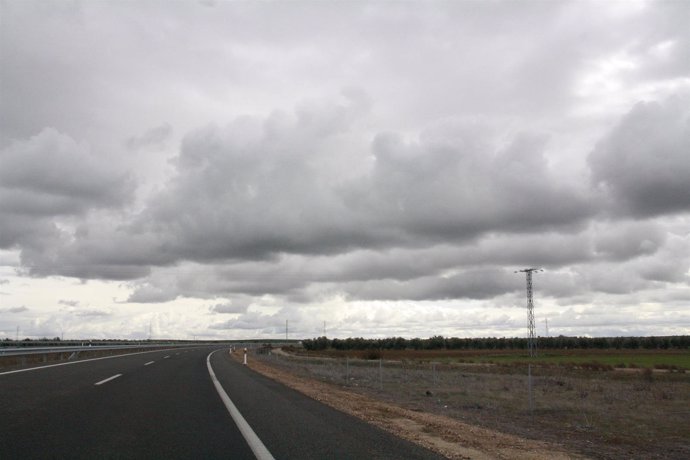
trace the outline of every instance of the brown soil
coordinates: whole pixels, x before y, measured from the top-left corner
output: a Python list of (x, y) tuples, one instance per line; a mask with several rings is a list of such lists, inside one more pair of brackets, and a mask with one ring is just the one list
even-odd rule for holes
[[(363, 395), (347, 391), (334, 385), (298, 376), (255, 359), (248, 362), (250, 368), (331, 407), (359, 418), (395, 435), (413, 442), (451, 459), (575, 459), (582, 459), (587, 457), (567, 452), (561, 445), (526, 439), (468, 424), (444, 416), (414, 411), (373, 399)], [(238, 361), (242, 359), (238, 352), (233, 355)]]

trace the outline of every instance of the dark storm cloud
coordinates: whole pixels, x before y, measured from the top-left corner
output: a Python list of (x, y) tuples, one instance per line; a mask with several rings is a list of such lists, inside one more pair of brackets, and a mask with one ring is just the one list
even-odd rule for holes
[(610, 212), (617, 214), (625, 214), (642, 218), (674, 213), (690, 212), (690, 97), (686, 94), (672, 97), (661, 102), (638, 103), (621, 121), (607, 137), (599, 143), (589, 158), (594, 181), (611, 197)]
[(31, 247), (41, 248), (45, 248), (54, 242), (59, 241), (61, 233), (53, 221), (48, 217), (38, 217), (22, 215), (17, 215), (10, 212), (3, 212), (0, 221), (0, 248), (11, 248), (20, 245), (23, 249)]
[(556, 173), (549, 171), (544, 153), (546, 141), (542, 136), (520, 134), (505, 146), (499, 146), (474, 122), (450, 120), (439, 124), (421, 133), (419, 141), (408, 143), (395, 134), (376, 137), (373, 148), (376, 160), (373, 172), (363, 184), (349, 191), (349, 199), (377, 225), (403, 229), (409, 236), (430, 240), (459, 240), (490, 231), (529, 231), (575, 225), (594, 212), (585, 194), (560, 183)]
[(655, 253), (632, 260), (627, 264), (632, 273), (628, 277), (636, 277), (666, 289), (683, 285), (690, 286), (690, 234), (670, 234), (663, 245)]
[(520, 287), (520, 283), (511, 272), (500, 268), (484, 268), (464, 271), (460, 273), (441, 277), (422, 277), (408, 282), (402, 283), (391, 280), (380, 280), (351, 283), (344, 283), (340, 288), (349, 296), (354, 299), (365, 300), (438, 300), (453, 299), (486, 299), (495, 297), (504, 293), (514, 291)]
[(613, 262), (619, 262), (642, 256), (652, 255), (658, 251), (664, 244), (667, 236), (664, 230), (660, 225), (649, 222), (623, 222), (599, 227), (593, 237), (593, 251), (596, 259)]
[(576, 225), (594, 212), (583, 193), (561, 184), (545, 164), (543, 139), (523, 134), (504, 147), (497, 147), (471, 124), (451, 121), (423, 132), (417, 142), (403, 142), (398, 135), (378, 135), (371, 144), (352, 138), (352, 127), (362, 115), (360, 99), (350, 99), (343, 105), (322, 105), (298, 109), (294, 117), (278, 113), (264, 120), (243, 118), (222, 129), (212, 126), (188, 135), (176, 162), (178, 174), (138, 218), (134, 228), (156, 235), (160, 246), (179, 260), (211, 261), (226, 259), (261, 260), (279, 254), (338, 254), (358, 248), (416, 247), (447, 241), (465, 241), (490, 231), (530, 231)]
[(82, 216), (94, 209), (117, 208), (130, 201), (134, 188), (133, 180), (127, 175), (116, 171), (101, 161), (86, 143), (78, 143), (70, 137), (51, 128), (47, 128), (27, 140), (14, 141), (0, 151), (0, 216), (0, 247), (7, 248), (20, 244), (24, 247), (40, 252), (61, 239), (63, 235), (56, 225), (54, 218)]
[(126, 175), (116, 172), (106, 165), (92, 152), (87, 144), (78, 143), (68, 136), (60, 133), (53, 129), (47, 129), (25, 141), (16, 141), (0, 151), (0, 157), (3, 167), (0, 171), (0, 184), (3, 193), (0, 211), (9, 213), (41, 217), (48, 216), (80, 214), (93, 207), (119, 206), (131, 197), (133, 185)]
[(180, 154), (176, 161), (177, 175), (163, 192), (154, 198), (136, 224), (156, 234), (180, 257), (193, 260), (242, 259), (259, 259), (283, 252), (305, 253), (334, 252), (360, 245), (369, 245), (382, 240), (386, 231), (364, 227), (357, 215), (347, 208), (338, 195), (338, 189), (350, 173), (343, 169), (366, 158), (366, 151), (356, 151), (359, 140), (348, 146), (352, 125), (366, 107), (358, 97), (348, 94), (346, 103), (298, 107), (294, 117), (278, 112), (265, 119), (240, 118), (224, 128), (209, 126), (185, 137)]

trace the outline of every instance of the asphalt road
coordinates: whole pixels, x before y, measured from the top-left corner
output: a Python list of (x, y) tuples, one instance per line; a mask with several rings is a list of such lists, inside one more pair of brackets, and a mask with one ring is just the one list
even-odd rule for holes
[[(251, 459), (256, 458), (219, 395), (207, 370), (207, 357), (213, 348), (203, 347), (151, 352), (0, 375), (0, 459), (55, 458), (122, 458)], [(226, 350), (219, 350), (211, 356), (210, 363), (222, 387), (257, 436), (276, 459), (423, 459), (440, 458), (435, 454), (322, 404), (254, 372), (229, 358)]]

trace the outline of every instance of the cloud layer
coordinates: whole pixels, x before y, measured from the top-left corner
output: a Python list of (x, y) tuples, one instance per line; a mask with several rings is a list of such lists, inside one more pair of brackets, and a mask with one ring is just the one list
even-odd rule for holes
[[(2, 103), (0, 133), (0, 260), (5, 260), (3, 294), (13, 304), (8, 311), (44, 326), (49, 317), (67, 324), (76, 316), (100, 319), (99, 332), (117, 330), (131, 314), (145, 328), (180, 333), (165, 305), (196, 305), (180, 315), (211, 335), (237, 330), (275, 334), (288, 316), (306, 334), (318, 332), (322, 318), (332, 318), (335, 333), (348, 334), (356, 323), (373, 335), (431, 335), (438, 329), (452, 332), (459, 319), (472, 315), (470, 334), (514, 334), (521, 329), (524, 280), (512, 272), (526, 266), (545, 266), (538, 285), (551, 318), (561, 318), (564, 332), (585, 334), (628, 331), (628, 308), (651, 333), (677, 332), (662, 317), (671, 313), (687, 320), (690, 301), (690, 35), (684, 26), (690, 11), (682, 2), (510, 4), (306, 4), (274, 5), (219, 3), (179, 2), (164, 9), (155, 3), (100, 5), (10, 1), (2, 4), (7, 25), (0, 34)], [(19, 283), (39, 280), (103, 282), (120, 290), (67, 301), (23, 293)], [(574, 311), (606, 310), (595, 329), (581, 323)], [(413, 321), (420, 304), (433, 311), (426, 324)], [(64, 318), (54, 311), (64, 305), (81, 308)]]

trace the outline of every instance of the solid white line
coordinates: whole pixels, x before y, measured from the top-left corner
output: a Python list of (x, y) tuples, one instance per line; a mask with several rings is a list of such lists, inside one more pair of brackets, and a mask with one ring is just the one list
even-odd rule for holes
[(93, 385), (97, 385), (95, 386), (101, 385), (117, 378), (121, 376), (123, 374), (117, 374), (108, 378), (98, 382)]
[(229, 397), (218, 380), (214, 372), (210, 363), (210, 357), (215, 351), (207, 355), (207, 366), (210, 376), (219, 395), (231, 416), (235, 422), (246, 441), (258, 460), (274, 460), (274, 458), (246, 421)]
[(156, 361), (150, 361), (146, 363), (143, 365), (147, 366), (154, 363)]
[(82, 363), (87, 362), (100, 360), (117, 358), (142, 354), (160, 352), (163, 350), (152, 350), (150, 351), (139, 352), (133, 353), (123, 354), (110, 356), (95, 358), (85, 359), (77, 361), (54, 364), (31, 368), (8, 371), (0, 373), (0, 375), (4, 375), (25, 372), (33, 371), (48, 368)]

